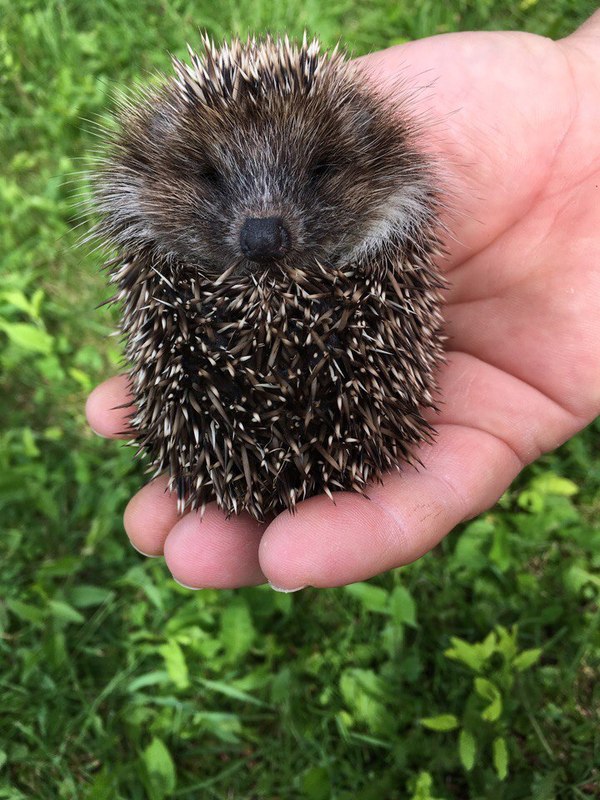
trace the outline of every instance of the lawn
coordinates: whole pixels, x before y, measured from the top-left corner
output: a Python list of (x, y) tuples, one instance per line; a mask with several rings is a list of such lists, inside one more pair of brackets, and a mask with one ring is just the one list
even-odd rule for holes
[(129, 546), (121, 527), (124, 506), (143, 478), (129, 448), (96, 438), (86, 427), (82, 410), (87, 391), (120, 367), (119, 341), (111, 335), (116, 311), (94, 307), (108, 296), (97, 255), (78, 248), (80, 175), (95, 148), (94, 123), (114, 106), (114, 89), (168, 66), (168, 52), (182, 54), (201, 26), (217, 37), (236, 31), (317, 31), (328, 44), (341, 36), (356, 54), (410, 39), (453, 30), (522, 29), (555, 37), (565, 35), (593, 11), (595, 3), (564, 0), (541, 2), (362, 0), (293, 0), (272, 6), (264, 0), (89, 1), (0, 0), (0, 575), (0, 799), (131, 800), (175, 798), (229, 800), (456, 800), (577, 799), (600, 797), (600, 608), (600, 464), (598, 423), (526, 470), (492, 510), (455, 531), (432, 553), (412, 565), (350, 587), (283, 595), (266, 588), (189, 592), (173, 582), (161, 560), (143, 559)]

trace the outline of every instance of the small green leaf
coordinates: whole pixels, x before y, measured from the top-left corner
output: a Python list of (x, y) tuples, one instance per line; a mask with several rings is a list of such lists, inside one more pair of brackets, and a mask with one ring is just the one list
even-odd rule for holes
[(150, 795), (153, 800), (164, 800), (172, 794), (176, 786), (176, 774), (174, 762), (167, 748), (162, 740), (155, 737), (143, 753), (143, 760), (148, 778)]
[(246, 692), (236, 688), (225, 682), (199, 678), (199, 682), (208, 689), (241, 702), (245, 702), (260, 706), (269, 707), (269, 704), (262, 701)]
[(572, 481), (568, 479), (550, 472), (538, 476), (531, 482), (531, 486), (542, 495), (550, 495), (570, 497), (578, 493), (579, 487)]
[(162, 685), (169, 682), (170, 678), (169, 674), (164, 671), (153, 671), (139, 676), (131, 681), (127, 686), (127, 690), (132, 693), (134, 693), (148, 686), (153, 686)]
[(462, 764), (466, 771), (470, 771), (473, 767), (475, 762), (476, 746), (475, 739), (472, 733), (466, 729), (462, 729), (460, 733), (458, 746), (459, 750), (459, 756)]
[(600, 577), (590, 572), (578, 564), (574, 564), (563, 574), (563, 581), (566, 588), (570, 591), (577, 594), (589, 583), (600, 588)]
[(519, 671), (523, 671), (529, 668), (539, 660), (542, 651), (540, 647), (523, 651), (516, 656), (513, 662), (514, 667)]
[(188, 669), (184, 653), (177, 641), (171, 640), (157, 649), (165, 662), (166, 669), (171, 679), (177, 688), (182, 690), (188, 688), (190, 684)]
[(302, 776), (301, 781), (301, 789), (304, 797), (308, 800), (328, 800), (331, 796), (331, 785), (328, 771), (325, 767), (313, 766), (306, 770)]
[(500, 780), (504, 780), (507, 776), (508, 772), (508, 754), (506, 742), (503, 737), (498, 737), (494, 739), (493, 746), (493, 761), (496, 772)]
[(40, 455), (40, 451), (36, 444), (34, 434), (30, 427), (25, 427), (22, 431), (22, 435), (23, 449), (26, 456), (31, 459), (37, 458)]
[(221, 626), (219, 638), (224, 648), (227, 657), (230, 662), (235, 661), (245, 655), (250, 649), (255, 638), (255, 631), (248, 606), (244, 600), (238, 599), (225, 607), (221, 615)]
[(50, 426), (44, 429), (43, 434), (44, 438), (49, 441), (58, 441), (62, 439), (64, 435), (64, 431), (61, 427), (56, 425), (57, 426)]
[(69, 598), (72, 604), (78, 608), (84, 608), (99, 605), (110, 600), (115, 596), (114, 592), (104, 587), (100, 587), (92, 585), (80, 585), (73, 588), (69, 594)]
[(481, 655), (486, 662), (492, 655), (496, 649), (498, 645), (498, 639), (496, 633), (492, 630), (486, 637), (479, 645)]
[(35, 320), (39, 320), (40, 316), (41, 307), (44, 296), (44, 290), (40, 288), (35, 291), (32, 296), (31, 301), (30, 311), (31, 315)]
[(493, 722), (499, 718), (502, 711), (502, 698), (500, 693), (496, 686), (489, 680), (482, 678), (476, 678), (474, 683), (477, 694), (484, 699), (489, 701), (489, 705), (481, 713), (481, 718), (486, 721)]
[(519, 507), (534, 514), (538, 514), (543, 511), (544, 505), (544, 498), (541, 493), (530, 489), (526, 489), (519, 494), (517, 498), (517, 503)]
[(37, 626), (41, 625), (45, 619), (45, 615), (44, 611), (36, 606), (12, 599), (6, 601), (7, 608), (16, 616), (25, 622), (29, 622)]
[(89, 392), (93, 384), (90, 376), (81, 370), (75, 367), (70, 367), (68, 370), (68, 374), (81, 386), (84, 391)]
[(113, 800), (117, 795), (117, 790), (115, 784), (116, 779), (115, 772), (108, 767), (104, 767), (95, 776), (93, 782), (86, 791), (85, 800)]
[(412, 626), (417, 628), (416, 609), (416, 604), (410, 592), (403, 586), (396, 586), (392, 592), (390, 599), (390, 609), (392, 617), (396, 622)]
[(39, 317), (38, 310), (35, 306), (20, 290), (7, 290), (0, 292), (0, 301), (5, 301), (10, 305), (26, 314), (33, 319), (37, 319)]
[(482, 720), (489, 722), (493, 722), (497, 720), (500, 716), (502, 712), (502, 700), (500, 694), (488, 707), (481, 712), (481, 716)]
[(62, 622), (69, 623), (81, 624), (85, 621), (85, 617), (68, 603), (61, 601), (51, 600), (48, 604), (53, 616), (58, 620)]
[(41, 328), (25, 323), (10, 323), (0, 320), (0, 327), (6, 334), (12, 343), (28, 351), (49, 354), (52, 349), (53, 338), (45, 331)]
[(475, 672), (480, 672), (487, 658), (487, 650), (484, 644), (475, 644), (473, 645), (458, 637), (451, 637), (452, 647), (447, 649), (444, 653), (446, 657), (463, 663)]
[(200, 726), (214, 736), (225, 742), (234, 743), (239, 743), (239, 737), (242, 733), (242, 726), (239, 717), (235, 714), (219, 712), (198, 712), (193, 718), (194, 730), (197, 730), (196, 726)]
[(377, 733), (388, 728), (391, 723), (391, 716), (383, 699), (383, 685), (381, 677), (372, 670), (356, 668), (348, 668), (342, 674), (340, 680), (340, 689), (345, 702), (355, 719), (365, 723), (371, 732)]
[(149, 601), (158, 609), (162, 611), (164, 603), (162, 593), (153, 582), (149, 574), (147, 574), (141, 566), (135, 566), (130, 568), (122, 579), (124, 583), (139, 587), (146, 595)]
[(492, 515), (478, 518), (465, 527), (457, 541), (454, 551), (450, 557), (449, 565), (452, 570), (466, 571), (472, 573), (482, 570), (488, 562), (488, 555), (483, 551), (495, 528), (495, 523)]
[(429, 772), (421, 772), (414, 783), (410, 800), (440, 800), (433, 793), (433, 779)]
[(441, 714), (436, 716), (420, 719), (420, 724), (427, 728), (435, 731), (444, 732), (453, 730), (458, 727), (458, 720), (456, 716), (451, 714)]
[(489, 553), (489, 557), (498, 567), (504, 573), (511, 565), (511, 552), (509, 544), (509, 538), (507, 530), (502, 527), (498, 527), (494, 532), (492, 546)]
[(344, 587), (344, 591), (359, 602), (367, 612), (384, 613), (387, 607), (389, 598), (388, 592), (383, 588), (363, 582), (358, 582)]
[(475, 689), (478, 695), (487, 700), (494, 700), (498, 693), (496, 686), (489, 680), (482, 678), (476, 678), (474, 682)]
[(496, 628), (498, 642), (497, 649), (503, 656), (506, 662), (509, 663), (513, 660), (517, 653), (517, 630), (516, 626), (512, 626), (510, 630), (499, 624)]

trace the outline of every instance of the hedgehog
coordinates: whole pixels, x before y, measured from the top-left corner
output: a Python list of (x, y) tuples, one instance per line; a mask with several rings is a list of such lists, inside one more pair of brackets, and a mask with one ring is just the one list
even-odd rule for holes
[(436, 170), (420, 146), (421, 125), (404, 102), (395, 107), (371, 85), (342, 47), (326, 50), (305, 35), (301, 43), (271, 36), (225, 41), (218, 46), (204, 34), (200, 54), (189, 47), (189, 63), (173, 57), (174, 74), (122, 101), (94, 178), (93, 197), (99, 220), (94, 232), (111, 251), (106, 267), (118, 303), (132, 398), (129, 435), (154, 476), (167, 472), (169, 490), (177, 493), (179, 511), (200, 510), (214, 500), (227, 516), (246, 512), (261, 522), (316, 494), (352, 491), (368, 496), (368, 487), (391, 470), (417, 463), (415, 448), (436, 436), (425, 410), (437, 408), (437, 374), (443, 359), (442, 296), (446, 284), (436, 264), (443, 252)]

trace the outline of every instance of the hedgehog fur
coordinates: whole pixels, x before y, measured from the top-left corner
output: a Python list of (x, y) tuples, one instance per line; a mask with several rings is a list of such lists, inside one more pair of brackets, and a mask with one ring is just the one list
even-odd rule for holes
[(213, 500), (229, 515), (246, 511), (260, 521), (316, 494), (350, 490), (367, 494), (368, 484), (405, 462), (414, 463), (413, 448), (435, 434), (422, 412), (435, 406), (437, 369), (443, 360), (441, 304), (444, 282), (433, 261), (440, 253), (439, 195), (431, 162), (419, 151), (419, 126), (405, 107), (391, 108), (339, 49), (323, 52), (317, 39), (296, 44), (285, 38), (235, 39), (218, 47), (205, 35), (200, 56), (190, 49), (190, 65), (173, 58), (175, 76), (123, 103), (94, 182), (94, 200), (101, 217), (95, 233), (117, 253), (107, 266), (119, 305), (134, 406), (131, 419), (135, 445), (149, 458), (149, 472), (169, 474), (169, 489), (177, 491), (180, 510), (202, 508)]

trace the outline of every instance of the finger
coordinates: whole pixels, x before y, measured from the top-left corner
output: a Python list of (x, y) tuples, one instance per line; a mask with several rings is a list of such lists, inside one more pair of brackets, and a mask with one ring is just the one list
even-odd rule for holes
[(214, 503), (208, 506), (203, 518), (194, 511), (182, 517), (178, 514), (176, 495), (167, 491), (168, 476), (161, 476), (142, 488), (129, 502), (124, 515), (125, 530), (134, 548), (144, 555), (151, 556), (164, 555), (168, 566), (175, 580), (189, 588), (229, 588), (264, 583), (264, 577), (258, 564), (258, 544), (264, 527), (245, 514), (227, 520)]
[(427, 411), (424, 416), (436, 427), (443, 424), (450, 424), (476, 428), (500, 438), (516, 453), (523, 464), (530, 463), (542, 454), (557, 447), (582, 428), (583, 422), (529, 384), (468, 353), (452, 351), (446, 354), (447, 362), (441, 370), (439, 376), (440, 401), (439, 412)]
[(129, 421), (133, 408), (132, 406), (122, 407), (131, 402), (131, 396), (129, 392), (127, 376), (122, 375), (112, 377), (95, 388), (88, 397), (86, 404), (86, 414), (89, 424), (93, 431), (102, 436), (109, 438), (127, 438), (126, 432), (129, 427)]
[(312, 498), (300, 504), (296, 515), (280, 514), (267, 529), (260, 543), (259, 558), (262, 570), (269, 582), (282, 589), (293, 590), (309, 585), (321, 587), (337, 586), (365, 579), (386, 570), (414, 561), (432, 548), (458, 523), (477, 514), (494, 503), (518, 473), (522, 464), (509, 446), (488, 433), (459, 426), (442, 425), (435, 445), (421, 449), (419, 455), (425, 467), (417, 471), (407, 467), (401, 474), (389, 474), (383, 486), (375, 486), (369, 491), (370, 500), (351, 493), (337, 493), (335, 507), (325, 496)]
[(164, 554), (166, 562), (175, 580), (189, 588), (233, 588), (264, 583), (265, 579), (258, 561), (258, 548), (264, 527), (246, 514), (225, 519), (224, 513), (213, 503), (208, 506), (202, 519), (198, 512), (192, 512), (181, 518), (170, 531), (164, 543)]
[(133, 547), (143, 555), (152, 556), (162, 555), (165, 539), (181, 517), (178, 513), (176, 496), (167, 491), (168, 477), (163, 474), (145, 486), (131, 499), (126, 508), (124, 516), (124, 527)]

